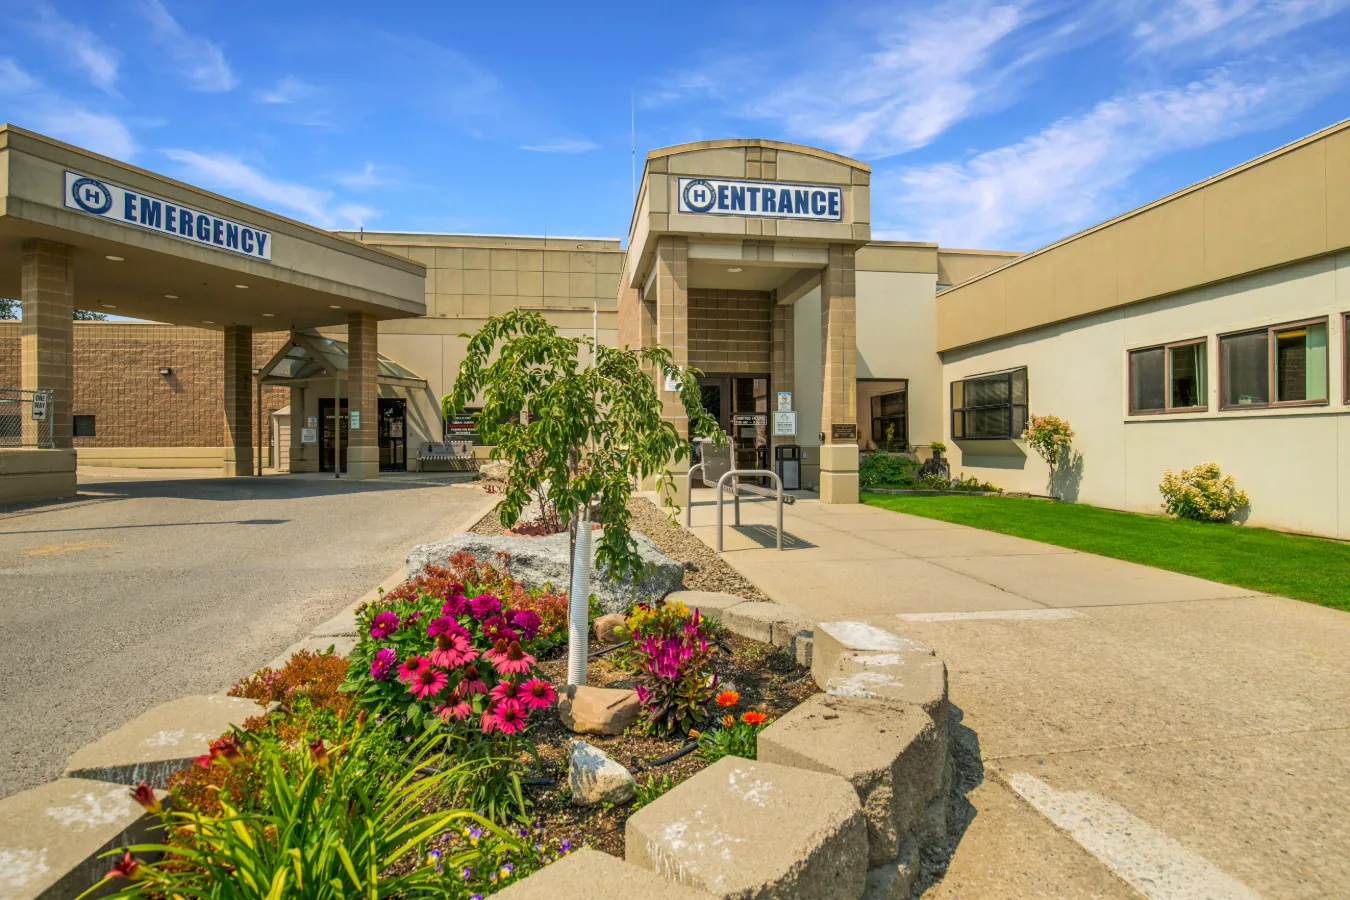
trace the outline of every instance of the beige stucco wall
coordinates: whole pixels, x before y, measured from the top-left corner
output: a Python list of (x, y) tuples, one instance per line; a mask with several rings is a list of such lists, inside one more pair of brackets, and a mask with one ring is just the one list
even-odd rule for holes
[[(1177, 469), (1215, 460), (1251, 495), (1250, 524), (1350, 538), (1350, 441), (1350, 411), (1343, 398), (1345, 342), (1340, 315), (1350, 311), (1350, 252), (1342, 252), (1025, 332), (943, 354), (944, 428), (949, 431), (950, 382), (962, 377), (1026, 365), (1030, 412), (1065, 417), (1076, 431), (1075, 448), (1082, 453), (1081, 481), (1061, 479), (1058, 488), (1065, 496), (1096, 505), (1156, 513), (1162, 500), (1157, 488), (1164, 468)], [(1219, 411), (1218, 334), (1324, 315), (1328, 316), (1329, 402), (1326, 406), (1274, 410)], [(1127, 350), (1196, 337), (1208, 337), (1209, 411), (1195, 414), (1128, 416)], [(1046, 466), (1019, 441), (953, 441), (948, 437), (953, 470), (977, 475), (1010, 490), (1045, 492)]]
[[(865, 271), (857, 271), (857, 378), (908, 378), (909, 442), (921, 448), (943, 435), (942, 362), (934, 347), (936, 327), (935, 274)], [(860, 431), (869, 428), (870, 413), (859, 405)]]

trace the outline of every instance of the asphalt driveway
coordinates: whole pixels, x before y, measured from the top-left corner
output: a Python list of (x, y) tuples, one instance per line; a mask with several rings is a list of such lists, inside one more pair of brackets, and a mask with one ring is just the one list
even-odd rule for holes
[(187, 694), (222, 692), (236, 679), (267, 663), (309, 630), (354, 601), (398, 567), (410, 545), (448, 534), (490, 499), (480, 491), (434, 476), (409, 475), (362, 483), (307, 476), (225, 479), (82, 470), (80, 499), (25, 509), (0, 510), (0, 796), (7, 796), (59, 775), (70, 753), (156, 704)]

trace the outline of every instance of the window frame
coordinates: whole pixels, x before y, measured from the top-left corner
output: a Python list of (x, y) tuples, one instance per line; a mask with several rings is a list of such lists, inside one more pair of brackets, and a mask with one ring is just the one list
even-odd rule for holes
[[(1209, 412), (1209, 369), (1210, 356), (1208, 335), (1166, 343), (1130, 348), (1126, 351), (1126, 372), (1127, 408), (1129, 416), (1149, 416)], [(1193, 345), (1205, 344), (1206, 368), (1205, 377), (1206, 387), (1204, 406), (1172, 407), (1172, 368), (1170, 364), (1172, 350)], [(1164, 396), (1165, 406), (1161, 409), (1137, 410), (1133, 408), (1134, 399), (1129, 388), (1133, 383), (1134, 354), (1159, 349), (1164, 351)], [(1242, 334), (1248, 332), (1236, 332)]]
[[(958, 412), (964, 414), (971, 411), (1008, 408), (1010, 431), (1015, 419), (1013, 411), (1021, 407), (1024, 427), (1030, 416), (1029, 408), (1030, 388), (1028, 367), (1024, 365), (1000, 370), (970, 375), (955, 379), (949, 385), (948, 405), (949, 409), (949, 431), (953, 441), (974, 441), (1017, 440), (1021, 438), (1022, 432), (1012, 433), (1005, 435), (972, 437), (968, 436), (958, 437), (956, 433), (956, 416)], [(1002, 375), (1008, 380), (1008, 403), (956, 407), (953, 401), (955, 384), (984, 379)], [(1023, 372), (1024, 395), (1022, 403), (1013, 402), (1012, 380), (1014, 373)], [(963, 402), (966, 393), (963, 387)]]
[[(1219, 390), (1218, 407), (1219, 411), (1234, 411), (1326, 406), (1330, 404), (1330, 332), (1329, 317), (1325, 315), (1284, 322), (1269, 326), (1241, 329), (1217, 334)], [(1267, 340), (1267, 383), (1268, 395), (1273, 398), (1279, 393), (1276, 375), (1276, 333), (1285, 330), (1319, 324), (1327, 329), (1327, 349), (1324, 374), (1328, 397), (1316, 400), (1297, 400), (1283, 401), (1272, 399), (1260, 404), (1224, 404), (1225, 381), (1222, 352), (1224, 339), (1234, 337), (1265, 332)]]
[[(95, 414), (72, 414), (72, 438), (88, 438), (97, 437), (97, 423)], [(77, 419), (80, 420), (87, 420), (91, 427), (89, 434), (81, 434), (77, 432), (75, 425)]]

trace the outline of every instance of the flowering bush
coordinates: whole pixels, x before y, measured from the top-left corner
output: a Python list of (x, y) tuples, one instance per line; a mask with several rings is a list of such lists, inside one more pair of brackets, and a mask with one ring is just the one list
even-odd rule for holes
[(717, 678), (711, 670), (710, 635), (698, 610), (691, 611), (680, 602), (670, 603), (663, 600), (653, 604), (639, 603), (625, 621), (633, 645), (625, 660), (637, 675), (636, 693), (643, 707), (641, 722), (650, 733), (687, 733), (708, 718), (710, 704), (716, 692)]
[(1222, 475), (1217, 462), (1206, 462), (1189, 469), (1183, 469), (1178, 476), (1169, 469), (1164, 471), (1159, 489), (1164, 498), (1163, 508), (1168, 515), (1202, 521), (1226, 521), (1235, 512), (1249, 503), (1248, 495), (1237, 487), (1232, 475)]
[(774, 721), (761, 712), (751, 710), (745, 711), (738, 720), (730, 710), (739, 703), (740, 695), (737, 691), (725, 690), (717, 695), (715, 699), (718, 706), (727, 711), (721, 718), (720, 725), (697, 735), (698, 750), (697, 755), (710, 764), (727, 756), (735, 756), (752, 760), (757, 758), (757, 736)]
[(1065, 458), (1071, 449), (1071, 443), (1075, 433), (1066, 421), (1052, 415), (1032, 415), (1027, 419), (1022, 437), (1053, 470), (1061, 459)]

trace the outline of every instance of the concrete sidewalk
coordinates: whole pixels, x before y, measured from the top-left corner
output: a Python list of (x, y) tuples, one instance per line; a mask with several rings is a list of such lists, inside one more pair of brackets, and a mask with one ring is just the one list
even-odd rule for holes
[[(1343, 810), (1350, 804), (1350, 617), (1344, 613), (1103, 557), (865, 506), (832, 506), (805, 499), (785, 511), (786, 551), (773, 550), (772, 502), (742, 502), (743, 527), (734, 529), (728, 504), (724, 559), (773, 598), (817, 620), (858, 619), (929, 643), (949, 666), (951, 700), (963, 717), (968, 745), (983, 763), (983, 778), (966, 797), (976, 810), (944, 880), (928, 892), (933, 897), (1323, 897), (1343, 895), (1350, 880), (1350, 823)], [(695, 491), (694, 534), (716, 545), (712, 491)]]

